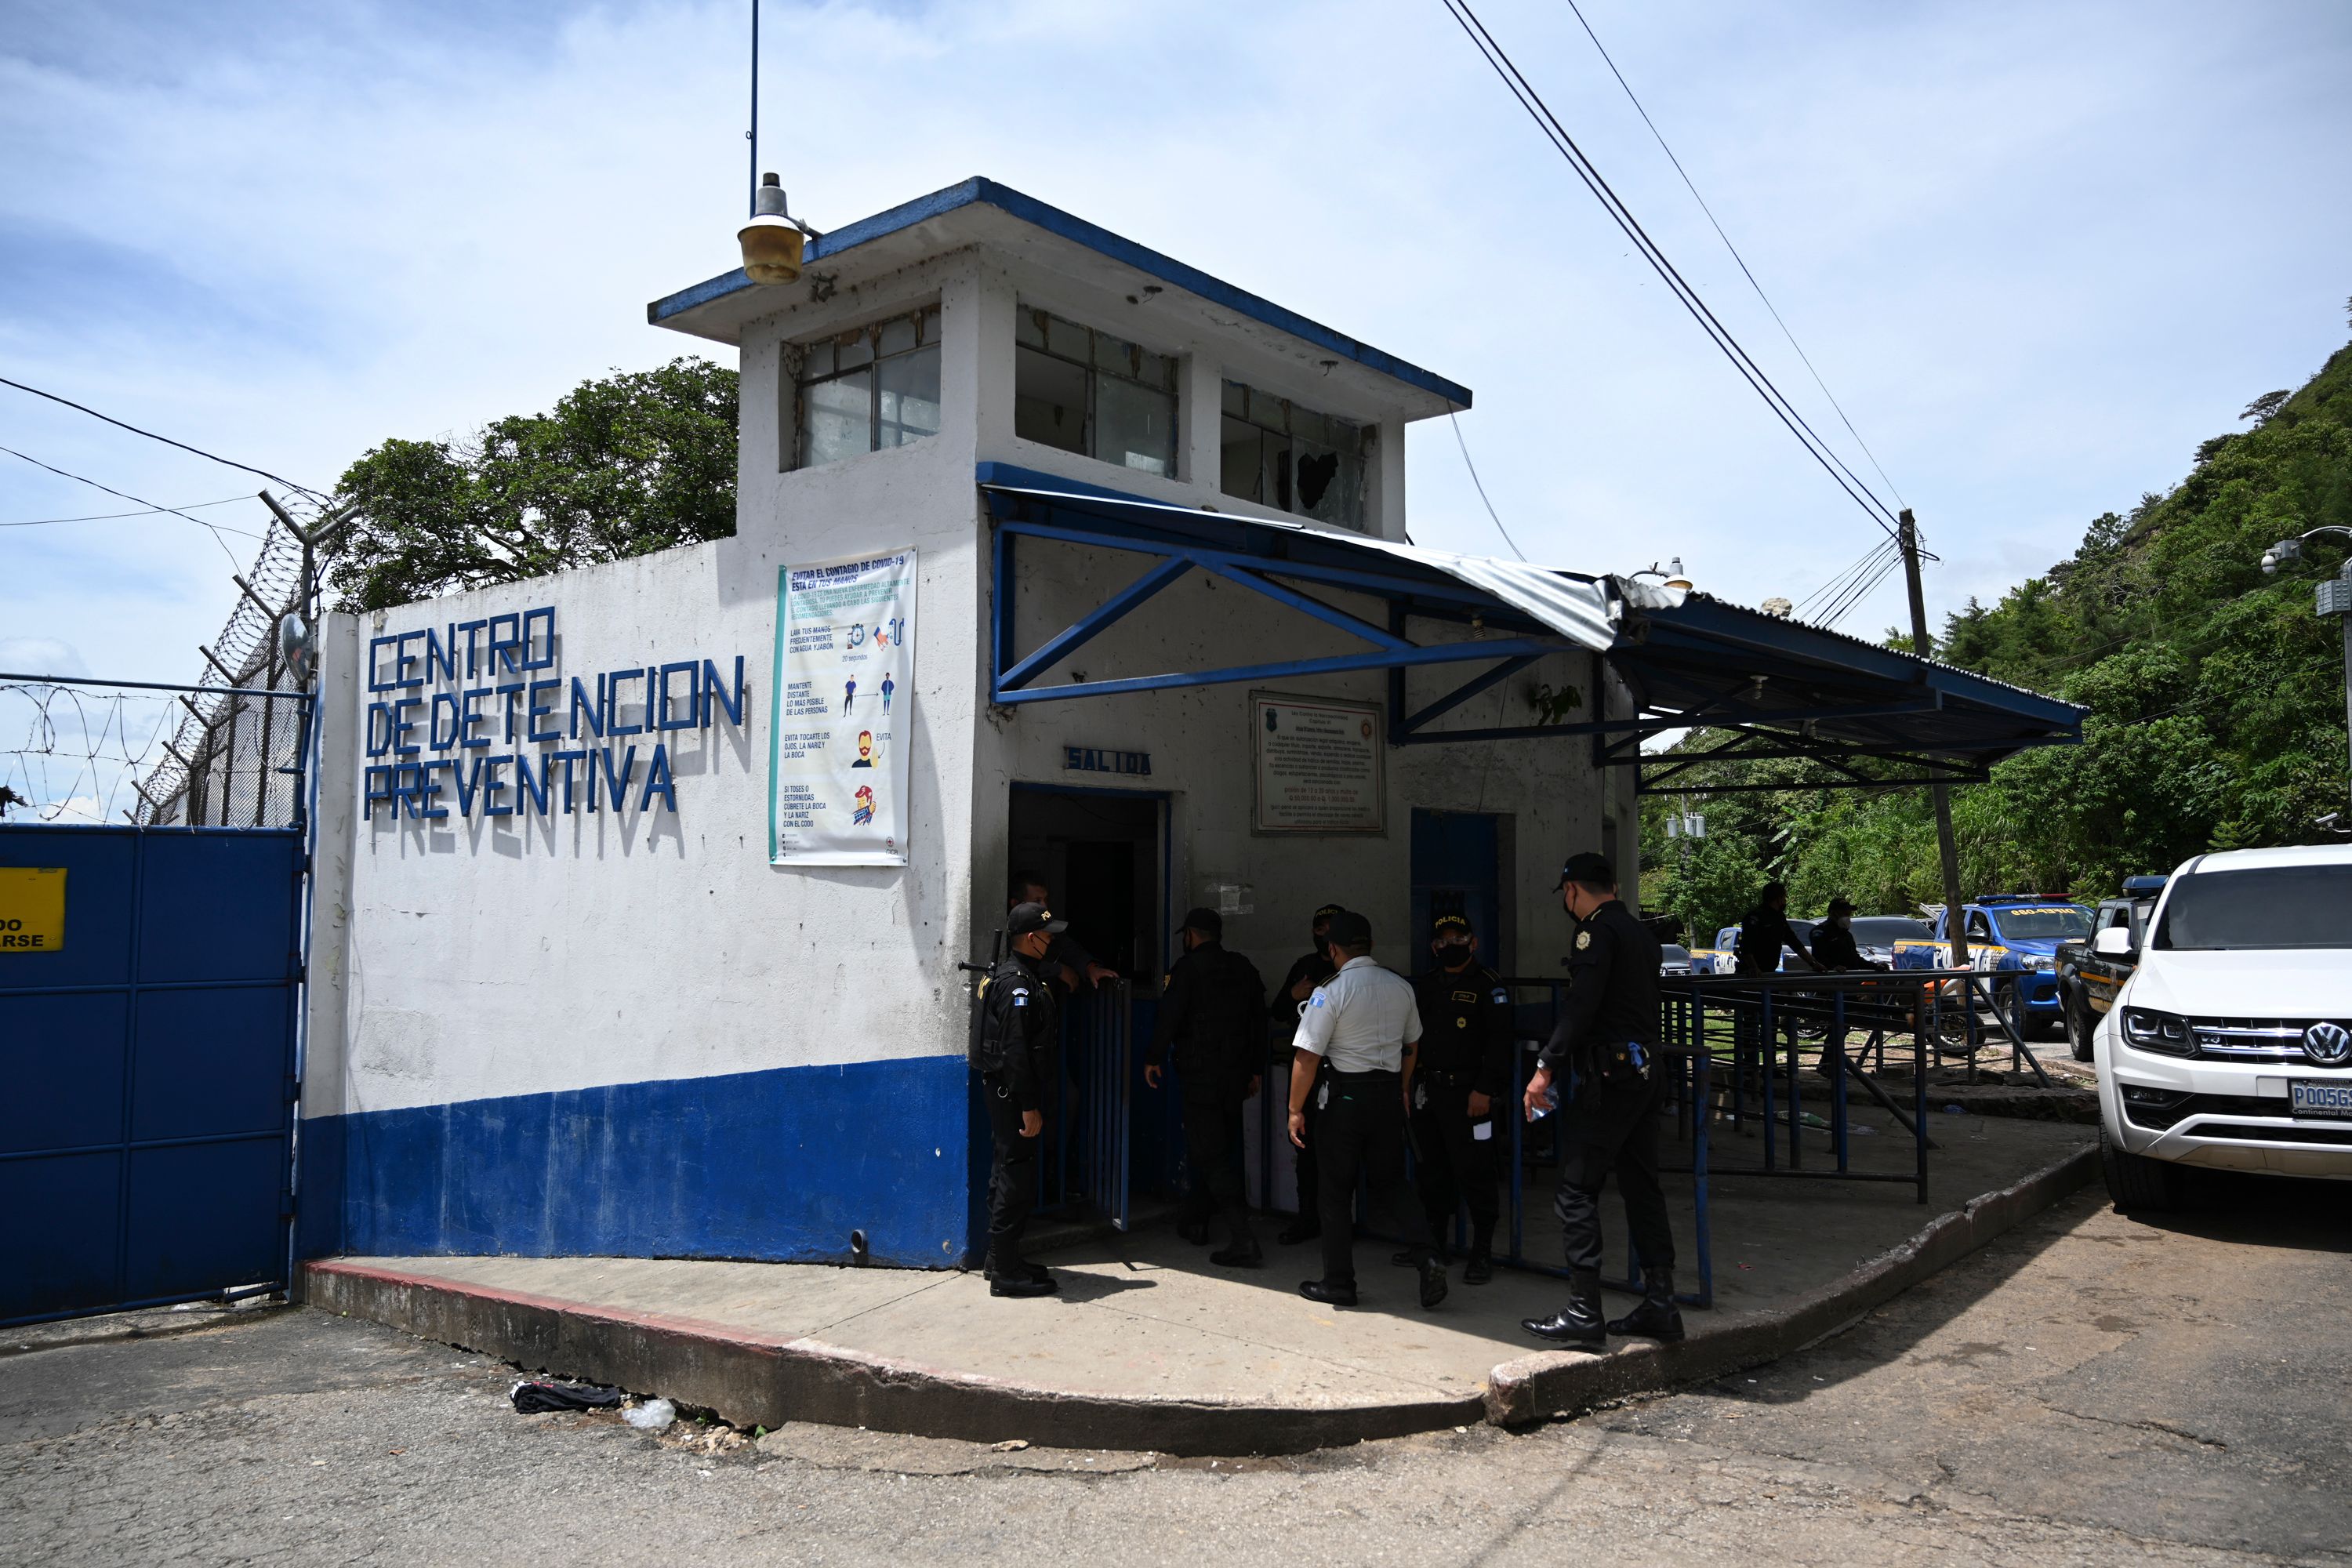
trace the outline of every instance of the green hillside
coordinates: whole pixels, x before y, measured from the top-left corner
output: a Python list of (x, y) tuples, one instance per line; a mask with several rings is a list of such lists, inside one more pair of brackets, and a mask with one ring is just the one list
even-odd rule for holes
[[(1953, 792), (1963, 889), (2108, 895), (2125, 874), (2166, 870), (2203, 849), (2327, 839), (2315, 817), (2348, 805), (2341, 631), (2314, 613), (2313, 586), (2347, 558), (2341, 537), (2312, 541), (2305, 562), (2265, 578), (2258, 563), (2267, 544), (2322, 524), (2352, 526), (2352, 346), (2345, 347), (2299, 391), (2265, 395), (2248, 408), (2245, 428), (2204, 442), (2179, 486), (2091, 521), (2074, 554), (1987, 606), (1973, 601), (1948, 619), (1936, 653), (1951, 663), (2084, 704), (2084, 744), (2027, 752), (1996, 766), (1990, 782)], [(1792, 909), (1812, 913), (1841, 891), (1868, 910), (1897, 912), (1942, 897), (1927, 792), (1811, 789), (1804, 763), (1720, 764), (1717, 783), (1788, 781), (1787, 791), (1694, 799), (1707, 815), (1708, 837), (1693, 844), (1664, 837), (1670, 799), (1644, 800), (1644, 907), (1684, 916), (1696, 931), (1735, 921), (1767, 875), (1790, 881)]]

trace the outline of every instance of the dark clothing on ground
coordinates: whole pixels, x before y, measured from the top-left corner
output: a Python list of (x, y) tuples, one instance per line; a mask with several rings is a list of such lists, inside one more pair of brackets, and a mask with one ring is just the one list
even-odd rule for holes
[(1612, 1170), (1618, 1176), (1633, 1242), (1648, 1268), (1672, 1268), (1673, 1242), (1658, 1174), (1657, 1121), (1664, 1074), (1657, 1057), (1660, 1011), (1659, 942), (1620, 900), (1611, 900), (1580, 924), (1570, 959), (1571, 987), (1554, 1031), (1539, 1059), (1557, 1077), (1570, 1069), (1578, 1076), (1571, 1097), (1563, 1084), (1561, 1180), (1556, 1202), (1568, 1266), (1574, 1271), (1597, 1271), (1601, 1253), (1598, 1200)]
[(1404, 1110), (1401, 1074), (1388, 1072), (1329, 1073), (1315, 1094), (1328, 1097), (1319, 1117), (1310, 1121), (1309, 1144), (1320, 1142), (1320, 1216), (1325, 1284), (1336, 1286), (1354, 1284), (1353, 1239), (1355, 1198), (1360, 1174), (1369, 1187), (1368, 1225), (1375, 1233), (1399, 1236), (1420, 1257), (1431, 1250), (1432, 1238), (1424, 1214), (1405, 1174)]
[(1043, 1090), (1059, 1079), (1059, 1008), (1053, 988), (1039, 977), (1030, 961), (1015, 952), (997, 963), (982, 990), (982, 1022), (972, 1057), (990, 1121), (993, 1144), (989, 1199), (990, 1268), (1003, 1274), (1019, 1261), (1022, 1237), (1035, 1200), (1037, 1148), (1043, 1138), (1022, 1136), (1023, 1112), (1042, 1110)]
[[(1269, 1003), (1269, 1015), (1273, 1060), (1279, 1064), (1273, 1078), (1286, 1095), (1301, 999), (1293, 999), (1291, 991), (1303, 978), (1318, 986), (1331, 979), (1337, 971), (1320, 950), (1303, 955), (1293, 963)], [(1321, 1112), (1322, 1086), (1328, 1079), (1328, 1067), (1319, 1068), (1316, 1088), (1310, 1093), (1306, 1110), (1306, 1148), (1294, 1150), (1297, 1215), (1302, 1224), (1317, 1222), (1319, 1215), (1319, 1141), (1316, 1130)]]
[[(1471, 1254), (1486, 1255), (1498, 1217), (1500, 1165), (1493, 1108), (1507, 1105), (1512, 1091), (1513, 1017), (1507, 992), (1493, 970), (1474, 963), (1455, 972), (1434, 970), (1415, 978), (1416, 1003), (1424, 1029), (1417, 1054), (1411, 1121), (1416, 1154), (1416, 1179), (1434, 1237), (1442, 1247), (1449, 1237), (1458, 1208), (1466, 1205), (1472, 1222)], [(1473, 1119), (1467, 1103), (1474, 1089), (1491, 1100), (1487, 1115)], [(1488, 1136), (1475, 1136), (1482, 1125)]]
[(1749, 910), (1742, 921), (1738, 944), (1735, 973), (1741, 974), (1771, 974), (1779, 972), (1784, 949), (1792, 949), (1801, 955), (1808, 952), (1805, 944), (1796, 936), (1783, 910), (1760, 908)]
[(1248, 959), (1213, 942), (1202, 942), (1178, 959), (1169, 973), (1146, 1063), (1155, 1066), (1171, 1063), (1178, 1078), (1190, 1183), (1181, 1217), (1184, 1223), (1201, 1225), (1221, 1211), (1230, 1223), (1235, 1251), (1255, 1252), (1241, 1177), (1242, 1134), (1240, 1110), (1251, 1078), (1262, 1076), (1265, 1066), (1261, 1048), (1266, 1006), (1263, 980)]
[(1855, 971), (1885, 968), (1864, 959), (1851, 930), (1839, 928), (1834, 922), (1825, 921), (1813, 927), (1811, 954), (1815, 963), (1827, 971)]

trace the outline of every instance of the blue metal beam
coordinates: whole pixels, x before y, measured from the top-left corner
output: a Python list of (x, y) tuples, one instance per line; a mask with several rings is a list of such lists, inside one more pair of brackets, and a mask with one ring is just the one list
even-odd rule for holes
[(1453, 643), (1401, 650), (1384, 648), (1356, 654), (1206, 670), (1007, 690), (998, 684), (992, 700), (1003, 704), (1111, 695), (1147, 690), (1190, 688), (1261, 679), (1274, 679), (1408, 665), (1436, 664), (1501, 656), (1538, 658), (1573, 647), (1565, 640), (1509, 639), (1474, 643)]
[(1204, 569), (1381, 647), (1401, 651), (1413, 649), (1417, 646), (1404, 638), (1314, 598), (1269, 581), (1254, 572), (1239, 570), (1222, 561), (1205, 558), (1187, 551), (1184, 556), (1200, 563)]
[(1401, 741), (1403, 736), (1418, 731), (1428, 721), (1450, 710), (1488, 688), (1538, 661), (1532, 657), (1519, 657), (1505, 660), (1404, 719), (1395, 726), (1391, 735), (1392, 742)]
[(1021, 688), (1040, 672), (1085, 644), (1191, 570), (1194, 563), (1188, 555), (1177, 555), (1160, 563), (1012, 668), (1001, 671), (997, 683), (1000, 691)]

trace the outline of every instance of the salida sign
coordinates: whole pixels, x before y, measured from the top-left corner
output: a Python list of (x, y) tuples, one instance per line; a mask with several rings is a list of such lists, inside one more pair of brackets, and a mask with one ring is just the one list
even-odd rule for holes
[(677, 807), (667, 734), (743, 721), (744, 659), (734, 656), (730, 680), (711, 659), (688, 658), (567, 678), (556, 671), (561, 656), (553, 605), (370, 638), (366, 666), (371, 700), (366, 712), (362, 815), (384, 805), (394, 818), (488, 817)]

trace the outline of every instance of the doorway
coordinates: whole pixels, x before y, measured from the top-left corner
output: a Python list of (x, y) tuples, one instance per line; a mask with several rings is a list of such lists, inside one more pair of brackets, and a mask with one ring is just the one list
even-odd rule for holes
[(1170, 1165), (1181, 1146), (1169, 1094), (1150, 1092), (1140, 1080), (1143, 1047), (1150, 1037), (1167, 963), (1167, 796), (1140, 791), (1075, 788), (1015, 783), (1009, 796), (1008, 873), (1044, 883), (1055, 916), (1068, 921), (1068, 934), (1087, 954), (1122, 977), (1122, 983), (1065, 988), (1062, 1097), (1041, 1153), (1040, 1212), (1093, 1210), (1123, 1223), (1129, 1190), (1156, 1191), (1170, 1185)]
[(1414, 808), (1411, 825), (1411, 927), (1408, 945), (1414, 974), (1427, 971), (1433, 963), (1428, 937), (1433, 921), (1449, 913), (1468, 919), (1478, 938), (1480, 961), (1502, 973), (1510, 973), (1510, 935), (1501, 922), (1501, 858), (1504, 824), (1497, 815)]

